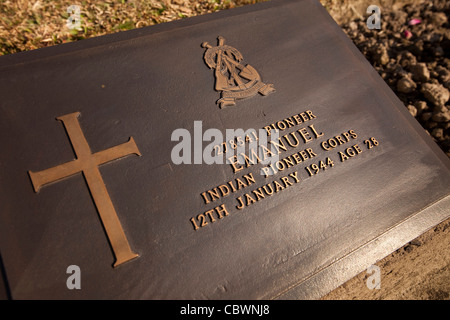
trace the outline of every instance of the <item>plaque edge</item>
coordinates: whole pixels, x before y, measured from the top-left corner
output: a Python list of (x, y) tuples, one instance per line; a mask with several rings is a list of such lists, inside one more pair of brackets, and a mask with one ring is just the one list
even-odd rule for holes
[(326, 266), (283, 291), (273, 296), (270, 300), (310, 300), (319, 299), (362, 272), (369, 266), (376, 263), (414, 239), (421, 235), (442, 222), (450, 218), (450, 193), (430, 205), (415, 213), (391, 228), (337, 260)]

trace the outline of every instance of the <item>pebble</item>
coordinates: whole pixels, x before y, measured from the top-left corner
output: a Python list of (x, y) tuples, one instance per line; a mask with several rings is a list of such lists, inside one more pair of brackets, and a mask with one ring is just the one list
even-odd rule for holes
[(416, 101), (414, 104), (414, 105), (416, 108), (418, 113), (422, 113), (424, 110), (428, 109), (427, 103), (424, 101)]
[(438, 33), (428, 33), (423, 36), (424, 41), (432, 43), (434, 43), (442, 41), (443, 37), (443, 35)]
[(431, 133), (433, 137), (434, 137), (438, 140), (443, 140), (444, 138), (444, 129), (442, 128), (434, 128)]
[(445, 104), (449, 99), (450, 97), (450, 93), (448, 89), (439, 84), (426, 83), (422, 85), (421, 90), (427, 100), (436, 106), (440, 106)]
[(432, 112), (427, 112), (423, 113), (421, 117), (424, 122), (426, 122), (430, 120), (433, 114)]
[(413, 117), (416, 117), (418, 113), (418, 111), (415, 106), (411, 105), (408, 105), (407, 107), (410, 113)]
[(444, 83), (450, 80), (450, 71), (446, 68), (442, 66), (437, 66), (435, 69), (435, 71), (439, 81), (443, 83)]
[(447, 112), (441, 112), (433, 114), (433, 115), (431, 119), (436, 122), (446, 122), (450, 121), (450, 111), (445, 111)]
[(427, 82), (430, 78), (430, 73), (425, 63), (417, 63), (411, 67), (411, 71), (413, 75), (413, 79), (422, 82)]
[(389, 63), (389, 56), (386, 47), (382, 46), (380, 47), (376, 47), (373, 51), (374, 58), (377, 63), (383, 65), (385, 65)]
[(434, 25), (441, 26), (445, 24), (448, 20), (446, 14), (443, 12), (436, 12), (432, 14), (431, 20)]
[(450, 80), (448, 81), (447, 81), (443, 84), (445, 88), (449, 89), (450, 91)]
[(397, 82), (397, 90), (402, 93), (409, 93), (413, 92), (416, 88), (417, 86), (415, 82), (411, 79), (410, 78), (405, 76)]
[(404, 249), (407, 253), (410, 253), (413, 249), (413, 247), (412, 246), (408, 244), (408, 245), (405, 246)]

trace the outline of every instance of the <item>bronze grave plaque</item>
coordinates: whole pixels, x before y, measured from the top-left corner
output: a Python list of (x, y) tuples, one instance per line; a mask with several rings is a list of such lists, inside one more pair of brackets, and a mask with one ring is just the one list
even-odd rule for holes
[(450, 216), (450, 161), (409, 113), (317, 0), (294, 1), (274, 1), (33, 51), (0, 57), (0, 205), (0, 245), (4, 284), (10, 299), (317, 299), (385, 256)]

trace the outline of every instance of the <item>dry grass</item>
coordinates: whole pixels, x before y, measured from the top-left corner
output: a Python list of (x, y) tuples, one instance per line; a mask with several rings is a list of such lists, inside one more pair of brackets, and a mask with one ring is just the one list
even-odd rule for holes
[[(93, 37), (125, 30), (143, 27), (155, 24), (231, 8), (262, 1), (260, 0), (206, 0), (201, 1), (187, 0), (164, 0), (160, 1), (150, 0), (139, 1), (135, 0), (116, 0), (104, 1), (82, 0), (0, 0), (0, 55), (35, 49), (52, 45)], [(81, 9), (81, 26), (78, 30), (70, 29), (65, 25), (70, 15), (66, 9), (71, 5), (78, 5)]]
[[(35, 49), (48, 46), (102, 35), (130, 29), (139, 28), (155, 24), (250, 4), (267, 0), (167, 0), (113, 0), (105, 1), (83, 0), (0, 0), (0, 55)], [(338, 23), (344, 23), (354, 18), (363, 16), (368, 4), (378, 4), (389, 7), (401, 5), (408, 2), (420, 1), (424, 0), (319, 0)], [(69, 16), (66, 9), (71, 5), (78, 5), (81, 9), (81, 28), (77, 30), (71, 30), (65, 25)]]

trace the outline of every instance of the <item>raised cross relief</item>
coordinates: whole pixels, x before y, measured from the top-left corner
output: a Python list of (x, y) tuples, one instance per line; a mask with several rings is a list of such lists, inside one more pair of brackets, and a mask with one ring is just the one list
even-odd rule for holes
[(78, 121), (79, 111), (56, 118), (62, 121), (74, 150), (76, 155), (76, 159), (72, 161), (38, 172), (28, 172), (32, 182), (35, 192), (38, 192), (42, 186), (71, 176), (78, 173), (82, 173), (85, 179), (99, 214), (116, 259), (113, 265), (115, 267), (139, 256), (132, 251), (107, 190), (99, 170), (99, 166), (114, 160), (119, 159), (132, 154), (141, 155), (132, 136), (128, 142), (93, 154), (83, 133)]

